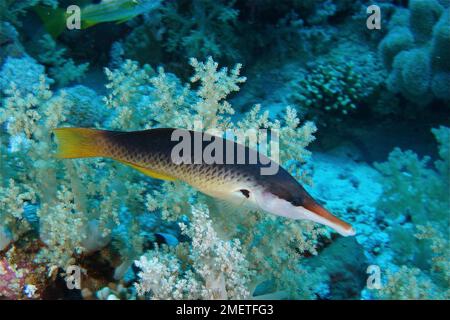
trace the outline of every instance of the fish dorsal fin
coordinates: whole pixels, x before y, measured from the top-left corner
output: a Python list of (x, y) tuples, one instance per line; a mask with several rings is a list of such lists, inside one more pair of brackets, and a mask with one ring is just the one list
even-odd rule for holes
[(138, 165), (128, 162), (120, 160), (116, 160), (118, 161), (133, 168), (142, 173), (153, 178), (162, 180), (173, 181), (177, 180), (176, 178), (166, 175), (160, 173), (147, 168), (142, 167)]

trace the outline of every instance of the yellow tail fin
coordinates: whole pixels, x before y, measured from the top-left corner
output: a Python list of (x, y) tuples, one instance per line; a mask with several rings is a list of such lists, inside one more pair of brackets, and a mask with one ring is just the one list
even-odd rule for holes
[(100, 151), (99, 138), (105, 134), (105, 131), (85, 128), (58, 128), (53, 130), (53, 131), (57, 138), (58, 142), (58, 149), (56, 157), (65, 159), (68, 158), (75, 158), (96, 157), (103, 156)]

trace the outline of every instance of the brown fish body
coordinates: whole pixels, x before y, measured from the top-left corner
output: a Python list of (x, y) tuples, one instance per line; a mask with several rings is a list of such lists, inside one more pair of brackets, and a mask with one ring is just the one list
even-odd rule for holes
[[(167, 180), (179, 180), (184, 181), (205, 194), (237, 204), (243, 204), (268, 211), (275, 214), (295, 219), (307, 219), (328, 225), (344, 235), (355, 234), (351, 226), (335, 217), (315, 202), (302, 186), (286, 171), (280, 166), (260, 153), (233, 141), (199, 132), (169, 128), (154, 129), (130, 132), (121, 132), (79, 128), (62, 128), (54, 130), (60, 143), (60, 158), (103, 157), (111, 158), (126, 164), (152, 177)], [(180, 155), (184, 161), (174, 161), (174, 150), (180, 142), (173, 138), (175, 130), (189, 137), (192, 147)], [(203, 153), (213, 141), (221, 143), (223, 152), (215, 155), (215, 162), (211, 163), (202, 158)], [(261, 170), (276, 165), (278, 169), (274, 175), (261, 175)], [(242, 159), (237, 155), (243, 155), (247, 163), (242, 163)], [(257, 160), (250, 163), (250, 159)], [(198, 153), (200, 149), (200, 158)]]
[[(261, 167), (268, 167), (259, 161), (254, 164), (236, 164), (238, 152), (243, 152), (248, 159), (251, 153), (257, 153), (252, 150), (240, 144), (218, 137), (213, 137), (205, 133), (201, 133), (202, 152), (209, 143), (205, 140), (217, 139), (223, 141), (224, 149), (230, 149), (229, 145), (233, 145), (235, 153), (232, 163), (226, 164), (226, 153), (220, 164), (207, 164), (203, 160), (195, 162), (194, 148), (191, 148), (190, 163), (175, 164), (172, 158), (172, 151), (179, 142), (171, 140), (173, 131), (181, 129), (162, 128), (133, 132), (102, 131), (101, 137), (96, 139), (96, 148), (101, 156), (111, 158), (127, 164), (150, 170), (156, 176), (161, 176), (168, 180), (181, 180), (195, 187), (204, 193), (214, 196), (221, 193), (224, 188), (228, 189), (237, 184), (242, 183), (254, 184), (258, 181), (263, 182), (259, 175)], [(189, 131), (194, 145), (194, 135), (199, 132)], [(262, 155), (259, 155), (266, 163), (271, 160)]]

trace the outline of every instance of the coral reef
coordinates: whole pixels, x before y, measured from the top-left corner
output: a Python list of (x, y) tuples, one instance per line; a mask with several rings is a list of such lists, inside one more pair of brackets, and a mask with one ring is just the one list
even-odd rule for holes
[(65, 98), (68, 102), (68, 107), (70, 106), (67, 117), (71, 119), (71, 124), (82, 127), (92, 127), (100, 125), (108, 115), (108, 110), (104, 108), (101, 96), (95, 91), (83, 85), (76, 85), (72, 87), (64, 88)]
[(66, 48), (58, 48), (56, 43), (50, 35), (46, 34), (38, 41), (39, 47), (38, 51), (36, 55), (39, 62), (49, 67), (48, 70), (50, 77), (54, 79), (59, 85), (64, 86), (73, 81), (80, 81), (84, 76), (89, 66), (89, 63), (84, 63), (76, 65), (72, 58), (66, 58)]
[(340, 113), (344, 115), (356, 109), (356, 104), (369, 95), (370, 91), (360, 75), (354, 71), (352, 63), (342, 62), (335, 65), (323, 64), (319, 64), (307, 74), (307, 76), (298, 83), (299, 93), (295, 98), (301, 106), (310, 112), (314, 109), (322, 110), (328, 112)]
[[(450, 264), (449, 247), (450, 175), (450, 4), (448, 0), (377, 1), (381, 11), (380, 29), (366, 28), (368, 0), (266, 0), (142, 1), (135, 11), (136, 1), (94, 1), (92, 8), (110, 6), (111, 11), (100, 11), (90, 23), (82, 16), (81, 30), (66, 30), (64, 20), (67, 2), (54, 0), (0, 1), (0, 299), (384, 299), (450, 299)], [(281, 164), (326, 209), (353, 225), (356, 236), (343, 238), (329, 228), (309, 221), (292, 220), (216, 200), (179, 181), (160, 181), (106, 158), (60, 160), (54, 157), (56, 145), (52, 130), (58, 127), (81, 127), (120, 131), (173, 127), (209, 132), (267, 129), (269, 138), (279, 137), (278, 148), (270, 146), (267, 155)], [(74, 267), (79, 272), (81, 288), (70, 289), (66, 284)], [(379, 272), (380, 284), (370, 286), (370, 270)], [(258, 144), (250, 140), (247, 146), (258, 149)], [(79, 3), (83, 9), (90, 0)]]
[[(15, 87), (19, 89), (24, 94), (33, 92), (40, 80), (40, 76), (44, 74), (44, 67), (36, 62), (33, 58), (26, 56), (25, 57), (19, 58), (8, 57), (2, 67), (0, 74), (0, 88), (3, 94), (6, 90), (10, 89), (10, 82), (14, 83)], [(51, 83), (50, 79), (46, 78), (47, 82)]]
[(385, 66), (390, 72), (387, 82), (387, 87), (391, 92), (400, 93), (411, 102), (424, 106), (428, 105), (434, 97), (444, 100), (447, 104), (450, 98), (448, 94), (450, 89), (448, 80), (449, 68), (446, 57), (450, 54), (449, 42), (450, 36), (448, 25), (450, 8), (445, 8), (437, 1), (414, 0), (409, 2), (408, 10), (398, 9), (394, 14), (389, 24), (389, 32), (379, 45), (379, 51)]
[[(168, 252), (152, 251), (148, 256), (142, 256), (135, 264), (143, 270), (138, 275), (141, 279), (136, 286), (139, 295), (150, 291), (152, 299), (239, 299), (248, 298), (250, 294), (247, 287), (251, 273), (248, 269), (248, 264), (240, 250), (240, 240), (225, 241), (221, 240), (215, 231), (209, 218), (207, 209), (193, 207), (192, 212), (192, 220), (189, 226), (183, 223), (179, 224), (183, 233), (192, 239), (192, 248), (181, 245)], [(189, 269), (183, 271), (181, 265), (189, 265)]]
[(12, 24), (8, 22), (0, 20), (1, 21), (0, 28), (0, 44), (2, 48), (0, 55), (0, 64), (3, 64), (5, 59), (8, 57), (20, 57), (24, 55), (24, 49), (22, 45), (19, 40), (19, 34)]
[[(122, 244), (112, 228), (111, 219), (119, 223), (119, 208), (116, 199), (119, 195), (101, 182), (111, 178), (113, 173), (107, 173), (99, 183), (87, 182), (88, 176), (94, 175), (93, 168), (103, 165), (97, 161), (90, 164), (60, 164), (51, 159), (48, 150), (52, 144), (48, 130), (55, 127), (60, 123), (70, 122), (69, 113), (80, 112), (83, 107), (63, 90), (55, 97), (48, 89), (44, 75), (40, 75), (39, 86), (28, 93), (12, 84), (10, 89), (6, 90), (5, 112), (2, 122), (6, 123), (10, 146), (16, 156), (24, 152), (28, 154), (22, 167), (30, 170), (20, 183), (31, 191), (16, 189), (13, 179), (5, 193), (24, 199), (22, 203), (8, 204), (8, 198), (3, 198), (5, 208), (13, 206), (4, 213), (22, 220), (27, 231), (30, 227), (23, 213), (26, 203), (37, 203), (38, 207), (36, 214), (39, 220), (39, 237), (45, 245), (36, 256), (36, 262), (46, 264), (50, 274), (75, 262), (79, 256), (89, 251), (97, 251), (109, 242), (103, 239), (111, 232), (116, 240), (115, 245), (125, 261), (132, 258), (142, 250), (142, 244), (132, 241), (131, 229), (126, 231)], [(218, 69), (218, 65), (210, 57), (205, 63), (191, 59), (195, 74), (190, 80), (201, 84), (196, 92), (191, 92), (188, 85), (177, 89), (177, 81), (160, 69), (155, 77), (150, 77), (151, 70), (148, 66), (140, 69), (135, 62), (127, 61), (120, 70), (106, 72), (112, 81), (107, 87), (112, 93), (104, 99), (106, 104), (118, 112), (105, 121), (135, 128), (149, 127), (135, 118), (122, 118), (128, 108), (142, 107), (145, 113), (155, 108), (166, 110), (163, 118), (155, 116), (156, 125), (175, 125), (169, 121), (177, 121), (176, 126), (192, 126), (194, 119), (201, 119), (209, 127), (217, 126), (225, 128), (233, 125), (229, 117), (235, 112), (225, 98), (232, 92), (238, 90), (238, 85), (246, 79), (239, 76), (240, 65), (229, 71), (225, 68)], [(252, 286), (245, 284), (250, 280), (245, 280), (239, 289), (237, 281), (242, 281), (243, 256), (238, 242), (221, 242), (211, 227), (210, 254), (217, 254), (220, 247), (224, 254), (229, 254), (232, 247), (236, 247), (236, 265), (229, 270), (237, 273), (218, 275), (206, 279), (208, 265), (214, 269), (217, 262), (206, 257), (201, 244), (197, 247), (195, 243), (206, 239), (192, 240), (190, 258), (197, 267), (197, 273), (207, 287), (221, 286), (224, 280), (226, 289), (219, 292), (215, 289), (201, 289), (201, 297), (240, 297), (249, 296), (262, 277), (253, 280)], [(291, 162), (290, 168), (298, 171), (296, 164), (305, 162), (309, 154), (304, 148), (312, 141), (315, 128), (311, 123), (300, 126), (296, 113), (291, 109), (287, 109), (285, 121), (269, 123), (267, 115), (260, 115), (257, 106), (250, 115), (259, 117), (258, 126), (278, 128), (289, 142), (296, 141), (294, 145), (285, 144), (281, 157)], [(175, 190), (171, 183), (164, 183), (163, 188), (170, 189), (169, 195), (160, 191), (147, 194), (147, 208), (154, 211), (167, 203), (163, 212), (164, 218), (180, 219), (183, 215), (191, 216), (187, 210), (174, 205), (180, 194), (186, 199), (186, 195), (195, 194), (182, 185)], [(299, 226), (292, 222), (286, 224), (286, 230), (278, 235), (294, 252), (300, 244), (301, 251), (315, 252), (315, 246), (322, 229), (307, 223), (303, 224), (306, 230), (300, 231)], [(261, 251), (258, 255), (253, 243), (260, 236), (256, 235), (245, 239), (245, 253), (255, 255), (256, 260), (252, 262), (252, 269), (259, 264), (259, 259), (266, 260), (267, 278), (274, 271), (273, 262), (268, 263), (275, 256), (267, 256)], [(142, 210), (144, 198), (135, 182), (125, 187), (129, 203), (122, 204), (124, 210)], [(265, 218), (259, 222), (255, 219), (252, 223), (261, 223), (261, 234), (280, 224), (272, 218)], [(207, 215), (194, 210), (199, 216), (192, 215), (193, 223), (199, 219), (199, 225), (206, 226)], [(250, 119), (242, 119), (236, 126), (241, 129), (256, 126)], [(192, 238), (197, 234), (190, 226), (181, 228), (184, 234)], [(223, 230), (229, 230), (229, 237), (236, 233), (236, 225), (229, 223)], [(150, 105), (142, 92), (151, 92), (156, 99)], [(280, 260), (289, 267), (298, 254)], [(91, 221), (100, 220), (99, 231), (93, 231)], [(271, 243), (267, 242), (262, 249), (270, 251)], [(219, 257), (217, 261), (230, 260), (231, 256)], [(95, 197), (97, 193), (103, 195), (100, 204)], [(183, 96), (190, 100), (191, 109), (185, 102)], [(15, 238), (21, 235), (18, 230), (13, 230)], [(283, 273), (277, 276), (282, 284)], [(213, 213), (218, 219), (220, 210)], [(6, 159), (7, 165), (12, 165), (10, 159)], [(237, 220), (246, 221), (235, 214)], [(93, 236), (99, 232), (104, 236)], [(176, 117), (169, 115), (173, 111)], [(48, 176), (44, 181), (42, 175)]]
[(391, 238), (390, 249), (394, 251), (394, 262), (401, 266), (400, 270), (392, 272), (389, 268), (386, 287), (379, 293), (381, 297), (388, 298), (417, 299), (425, 297), (431, 299), (448, 299), (449, 262), (448, 255), (448, 230), (449, 226), (448, 211), (450, 204), (448, 195), (450, 162), (449, 146), (450, 128), (444, 126), (431, 130), (438, 141), (440, 159), (434, 162), (434, 168), (430, 168), (429, 163), (431, 159), (427, 157), (420, 159), (413, 151), (402, 151), (398, 148), (392, 151), (387, 162), (375, 164), (376, 168), (383, 174), (384, 193), (379, 208), (385, 212), (388, 222), (388, 227), (387, 231)]
[(19, 26), (23, 24), (22, 23), (18, 16), (24, 15), (28, 9), (39, 4), (42, 4), (53, 7), (58, 7), (58, 0), (30, 0), (22, 1), (0, 0), (0, 13), (1, 11), (0, 20), (3, 21), (8, 21)]
[[(169, 54), (174, 54), (186, 59), (190, 57), (194, 57), (203, 59), (210, 55), (219, 58), (225, 56), (236, 60), (239, 56), (234, 35), (237, 30), (237, 22), (238, 10), (232, 7), (236, 0), (228, 1), (204, 1), (196, 2), (184, 1), (170, 2), (163, 4), (158, 13), (144, 16), (143, 23), (134, 29), (124, 41), (124, 50), (130, 53), (129, 57), (136, 59), (143, 55), (141, 53), (156, 45)], [(144, 58), (149, 59), (146, 53)]]

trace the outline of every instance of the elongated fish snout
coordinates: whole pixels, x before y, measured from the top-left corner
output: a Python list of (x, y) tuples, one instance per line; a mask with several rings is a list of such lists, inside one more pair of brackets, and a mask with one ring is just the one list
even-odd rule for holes
[(351, 225), (333, 215), (323, 207), (316, 202), (312, 197), (305, 193), (303, 195), (301, 205), (295, 205), (290, 202), (275, 195), (271, 192), (266, 191), (260, 194), (257, 200), (258, 207), (270, 213), (292, 219), (300, 219), (309, 220), (330, 227), (343, 236), (352, 236), (357, 234)]
[(356, 232), (353, 227), (349, 224), (333, 215), (327, 210), (316, 202), (312, 200), (306, 202), (303, 206), (299, 207), (306, 219), (314, 221), (330, 227), (343, 236), (352, 236), (356, 234)]

